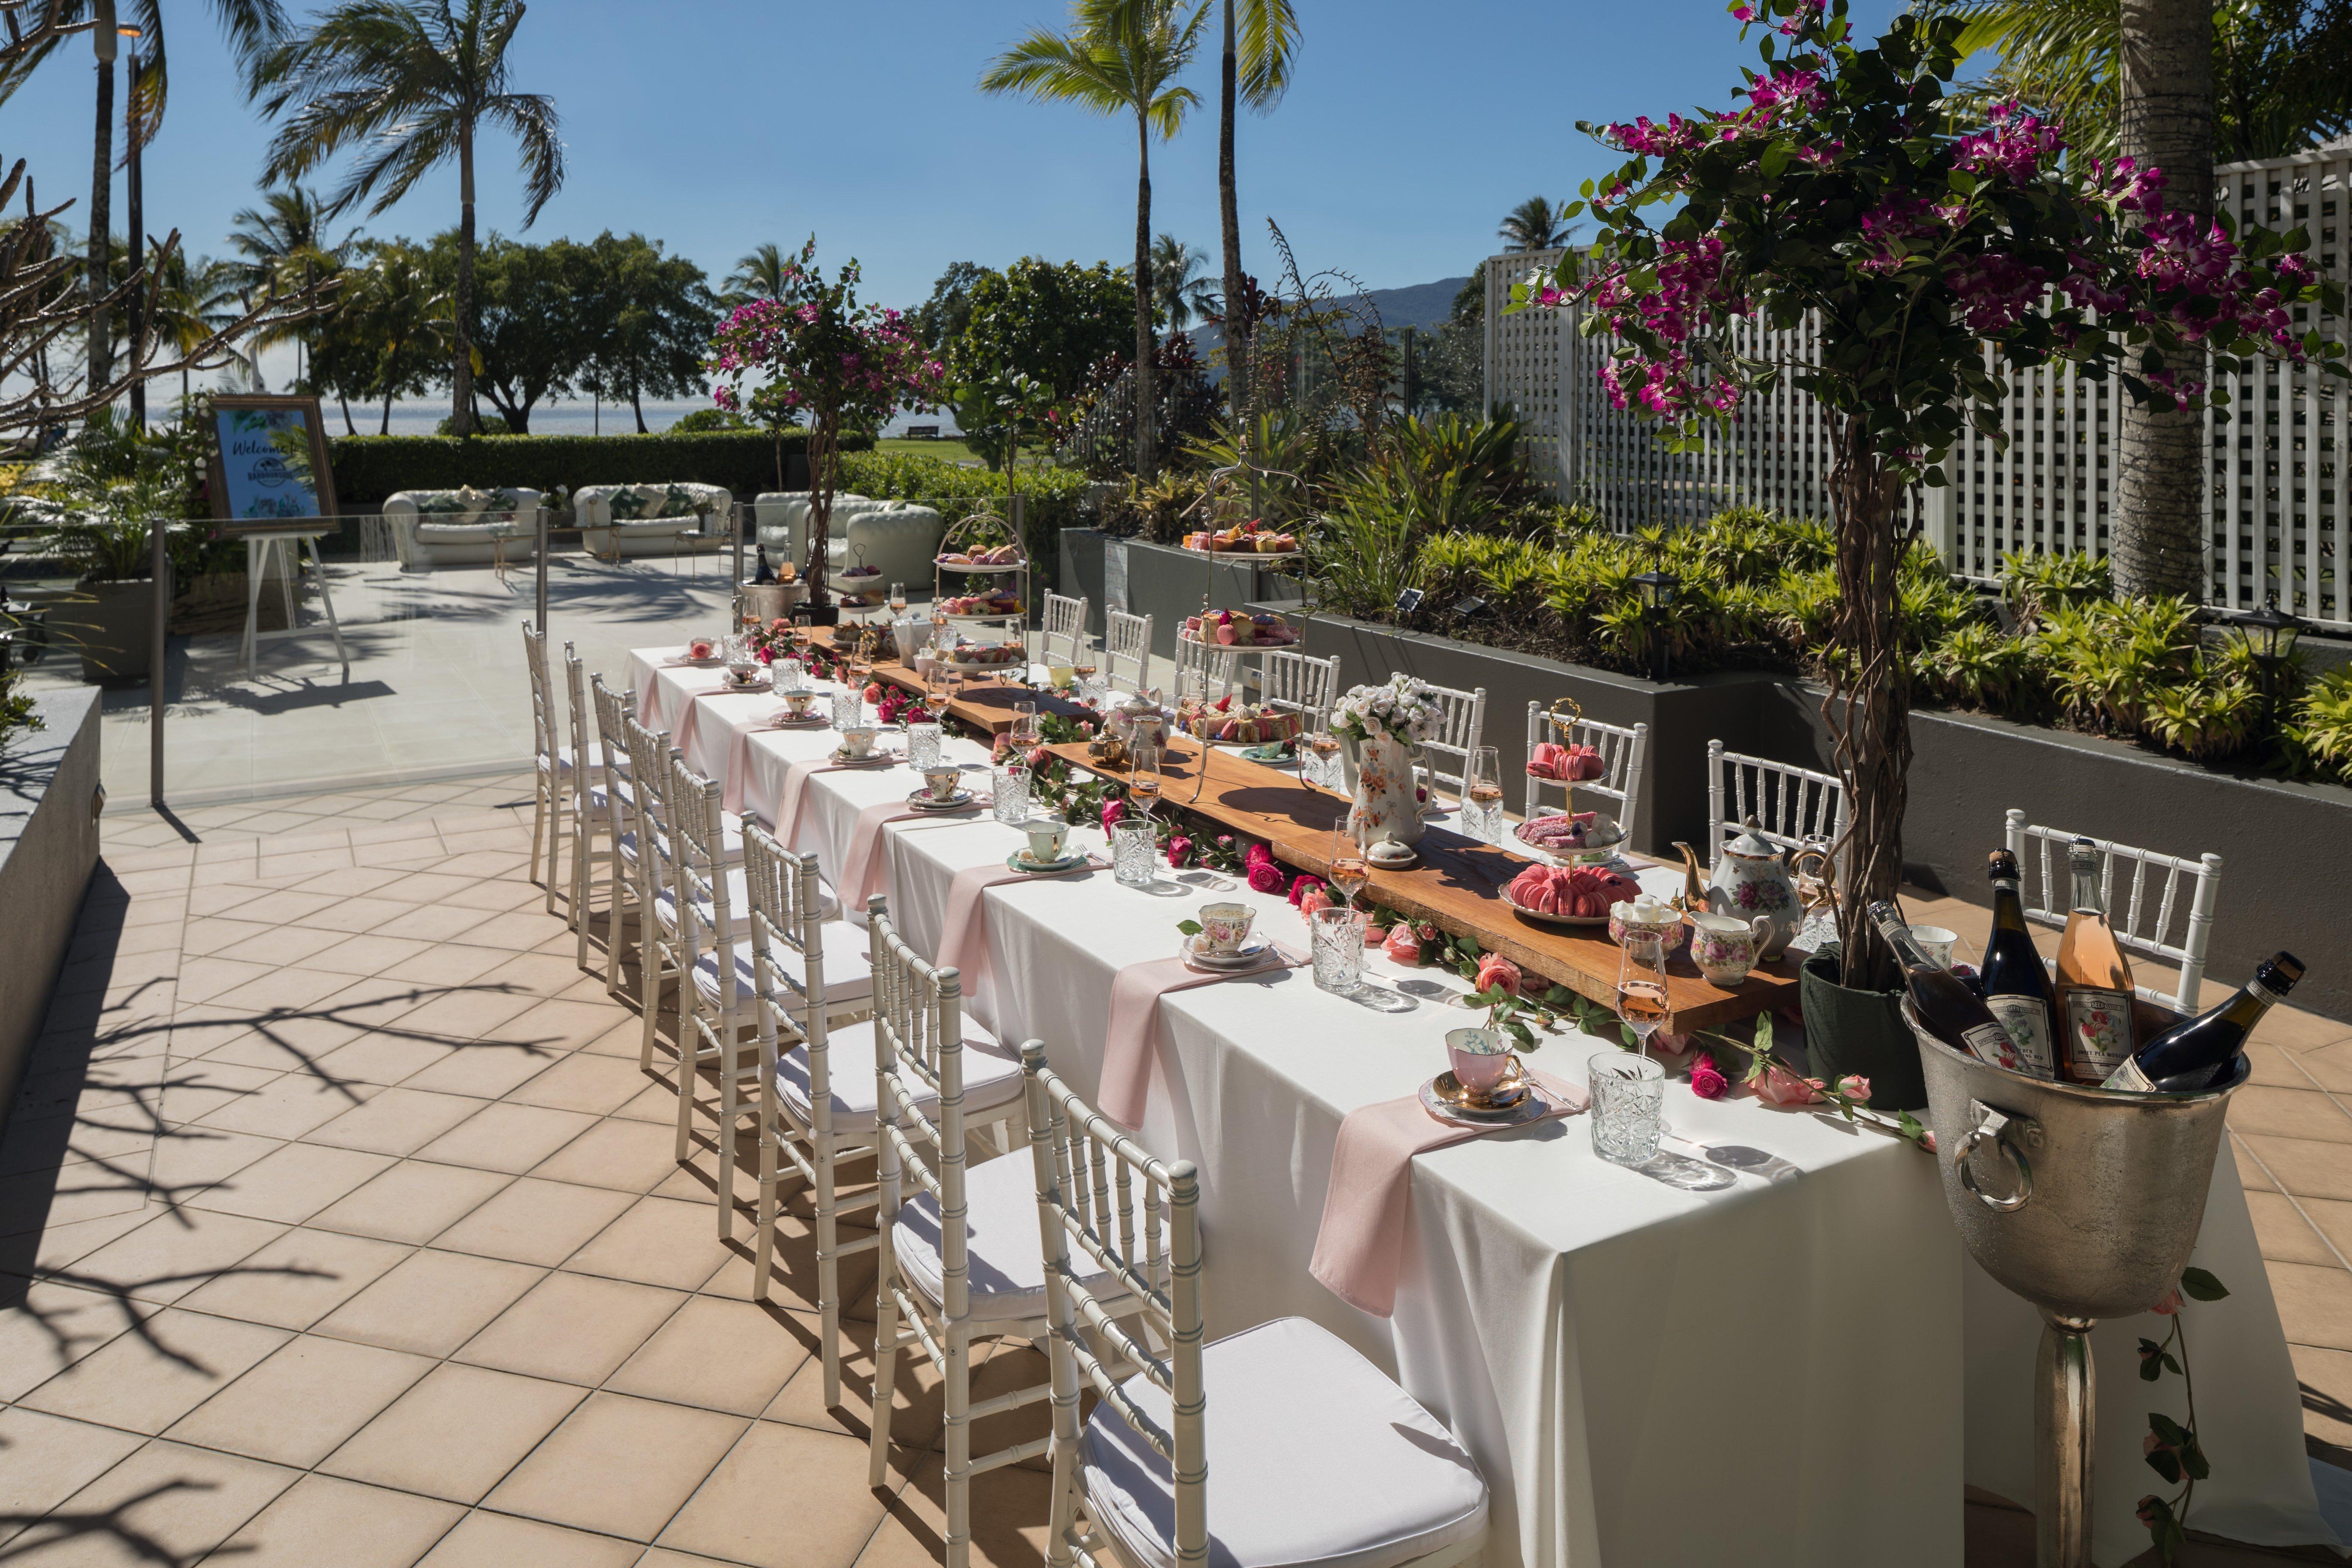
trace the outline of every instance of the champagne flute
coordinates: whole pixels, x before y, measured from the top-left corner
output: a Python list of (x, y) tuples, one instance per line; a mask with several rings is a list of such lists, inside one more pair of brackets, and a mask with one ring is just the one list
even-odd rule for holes
[(1497, 747), (1481, 745), (1472, 750), (1465, 777), (1465, 829), (1468, 836), (1490, 843), (1499, 843), (1504, 795)]
[(904, 614), (908, 604), (908, 595), (906, 586), (903, 583), (893, 582), (889, 586), (888, 595), (889, 605), (894, 620)]
[(1160, 748), (1148, 744), (1140, 744), (1130, 748), (1131, 766), (1128, 795), (1139, 813), (1148, 819), (1151, 818), (1161, 792)]
[(1668, 1015), (1668, 995), (1663, 936), (1657, 931), (1628, 929), (1622, 945), (1621, 972), (1617, 988), (1616, 1011), (1622, 1022), (1637, 1036), (1642, 1054), (1646, 1057), (1648, 1039), (1665, 1021)]
[(1328, 862), (1328, 882), (1340, 896), (1349, 909), (1357, 908), (1356, 899), (1370, 883), (1370, 867), (1348, 821), (1344, 820), (1334, 826)]

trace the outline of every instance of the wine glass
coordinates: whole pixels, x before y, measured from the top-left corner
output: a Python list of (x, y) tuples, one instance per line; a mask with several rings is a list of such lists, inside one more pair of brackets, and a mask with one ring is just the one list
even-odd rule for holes
[(1622, 1023), (1636, 1035), (1642, 1054), (1646, 1057), (1648, 1038), (1664, 1023), (1668, 1013), (1668, 995), (1663, 935), (1655, 931), (1627, 929), (1622, 946), (1621, 972), (1617, 988), (1616, 1012)]
[(1034, 701), (1020, 701), (1013, 704), (1012, 730), (1013, 743), (1025, 750), (1037, 745), (1040, 734), (1038, 710), (1038, 704)]
[(1349, 822), (1344, 820), (1334, 826), (1328, 861), (1328, 883), (1339, 895), (1349, 908), (1355, 909), (1357, 897), (1370, 883), (1370, 866)]
[(1481, 745), (1472, 750), (1465, 775), (1465, 830), (1467, 836), (1489, 843), (1499, 843), (1504, 795), (1497, 747)]
[(1131, 763), (1129, 795), (1139, 813), (1148, 819), (1151, 817), (1161, 792), (1160, 748), (1147, 743), (1134, 746), (1130, 749)]
[(1340, 793), (1333, 776), (1342, 742), (1326, 723), (1321, 723), (1307, 737), (1307, 745), (1314, 759), (1316, 777), (1306, 782), (1320, 784), (1336, 794)]
[(903, 583), (894, 582), (888, 587), (888, 603), (894, 620), (902, 616), (908, 605), (908, 595), (906, 586)]

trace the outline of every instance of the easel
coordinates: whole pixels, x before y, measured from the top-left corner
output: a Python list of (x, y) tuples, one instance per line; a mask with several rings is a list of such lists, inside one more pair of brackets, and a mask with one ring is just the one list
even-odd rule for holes
[[(308, 569), (321, 601), (326, 630), (332, 637), (337, 657), (348, 679), (350, 661), (329, 586), (318, 541), (341, 530), (340, 519), (301, 518), (221, 523), (221, 532), (244, 539), (247, 555), (248, 610), (241, 647), (241, 662), (247, 678), (255, 674), (259, 643), (317, 635), (319, 626), (301, 626), (294, 579), (304, 571), (305, 550), (309, 556)], [(286, 622), (285, 628), (263, 633), (258, 627), (258, 607), (266, 576), (274, 564), (279, 571)]]

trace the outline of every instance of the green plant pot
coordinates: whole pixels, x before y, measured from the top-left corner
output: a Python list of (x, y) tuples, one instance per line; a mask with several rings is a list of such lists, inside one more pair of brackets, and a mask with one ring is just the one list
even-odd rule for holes
[(1838, 984), (1839, 948), (1832, 942), (1816, 951), (1801, 970), (1801, 995), (1811, 1074), (1832, 1083), (1847, 1074), (1858, 1074), (1871, 1080), (1871, 1107), (1886, 1111), (1920, 1110), (1928, 1103), (1917, 1044), (1898, 1011), (1903, 993), (1853, 990)]
[(133, 684), (148, 678), (152, 663), (153, 635), (153, 595), (152, 580), (107, 581), (83, 579), (73, 598), (57, 605), (49, 621), (59, 640), (74, 646), (79, 653), (84, 681), (111, 686)]

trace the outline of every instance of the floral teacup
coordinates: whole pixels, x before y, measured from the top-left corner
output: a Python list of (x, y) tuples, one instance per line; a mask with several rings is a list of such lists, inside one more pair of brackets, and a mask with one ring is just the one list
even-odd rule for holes
[(1723, 989), (1734, 989), (1743, 983), (1775, 931), (1770, 918), (1758, 915), (1751, 922), (1724, 914), (1693, 913), (1688, 917), (1692, 927), (1691, 955), (1706, 981)]
[(1229, 955), (1238, 952), (1246, 941), (1254, 922), (1255, 910), (1250, 905), (1235, 902), (1220, 902), (1202, 906), (1198, 914), (1202, 930), (1202, 942), (1205, 951), (1219, 955)]
[(849, 758), (863, 758), (872, 753), (877, 732), (872, 726), (862, 726), (846, 727), (840, 731), (843, 750)]
[(958, 791), (961, 777), (961, 768), (951, 765), (925, 769), (923, 775), (930, 798), (937, 802), (945, 802), (952, 799)]
[(1607, 929), (1610, 939), (1622, 944), (1629, 931), (1652, 931), (1660, 937), (1664, 956), (1670, 958), (1681, 951), (1689, 935), (1690, 928), (1685, 923), (1681, 911), (1669, 905), (1654, 903), (1645, 899), (1640, 901), (1620, 901), (1610, 908)]
[(1475, 1102), (1490, 1101), (1497, 1090), (1507, 1089), (1517, 1080), (1518, 1064), (1507, 1034), (1477, 1026), (1449, 1030), (1444, 1037), (1452, 1072), (1457, 1083)]

